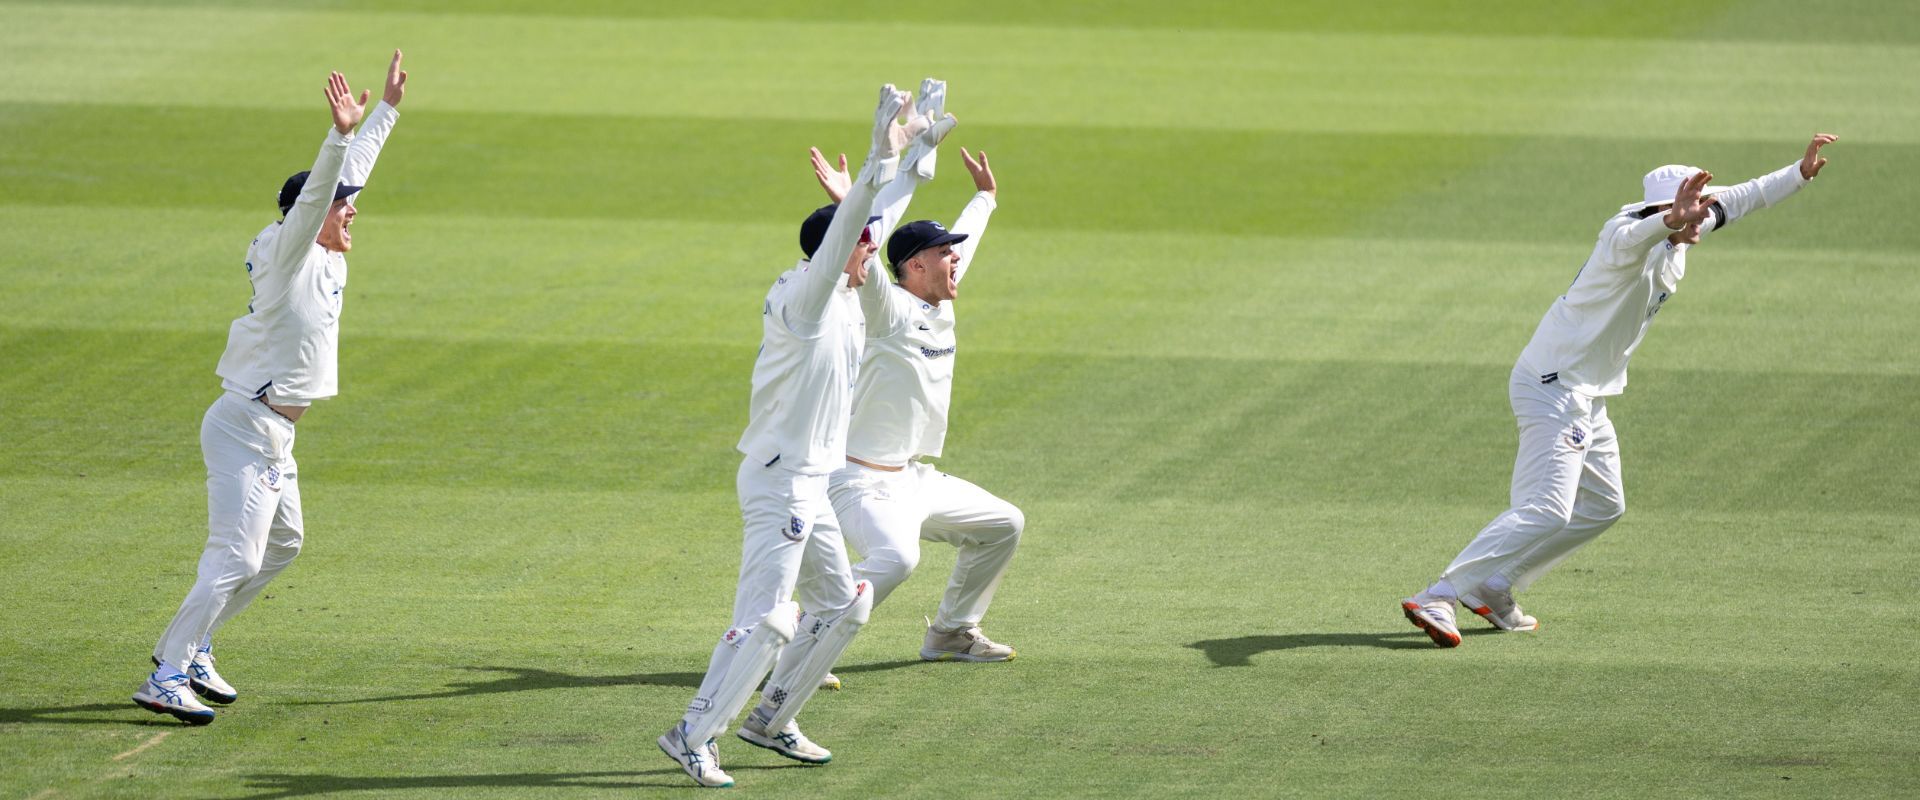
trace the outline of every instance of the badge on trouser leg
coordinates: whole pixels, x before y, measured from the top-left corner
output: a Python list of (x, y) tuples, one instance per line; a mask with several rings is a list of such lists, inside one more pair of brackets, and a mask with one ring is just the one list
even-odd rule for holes
[(855, 584), (855, 600), (835, 620), (815, 619), (809, 629), (796, 635), (816, 638), (796, 672), (776, 687), (770, 687), (776, 697), (763, 697), (763, 707), (770, 707), (772, 713), (761, 715), (766, 718), (762, 730), (772, 732), (783, 731), (795, 718), (805, 703), (818, 689), (824, 677), (870, 617), (873, 595), (871, 583), (863, 580)]

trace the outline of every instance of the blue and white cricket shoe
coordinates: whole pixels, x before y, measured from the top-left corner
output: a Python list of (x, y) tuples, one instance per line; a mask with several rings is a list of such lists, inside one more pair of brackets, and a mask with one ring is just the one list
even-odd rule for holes
[(767, 749), (787, 758), (803, 763), (816, 765), (831, 762), (832, 753), (808, 739), (799, 729), (796, 722), (789, 720), (783, 729), (776, 732), (769, 732), (766, 727), (767, 720), (761, 716), (760, 711), (757, 707), (745, 720), (736, 735), (741, 739), (753, 745)]
[(156, 714), (168, 714), (191, 725), (207, 725), (215, 719), (215, 711), (197, 700), (189, 686), (189, 677), (185, 674), (164, 666), (155, 670), (132, 697), (132, 701), (139, 706)]
[(717, 745), (712, 738), (696, 746), (686, 739), (685, 721), (676, 723), (669, 731), (659, 737), (656, 742), (660, 750), (678, 763), (682, 768), (699, 786), (709, 788), (722, 788), (734, 786), (733, 778), (719, 768), (717, 761)]
[(237, 700), (237, 690), (221, 677), (214, 667), (215, 657), (211, 654), (209, 646), (204, 645), (196, 651), (187, 671), (190, 688), (207, 702), (223, 705), (230, 704)]

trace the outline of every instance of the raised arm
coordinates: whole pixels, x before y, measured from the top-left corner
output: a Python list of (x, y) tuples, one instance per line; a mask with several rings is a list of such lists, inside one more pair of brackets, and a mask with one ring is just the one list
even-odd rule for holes
[(403, 98), (407, 73), (401, 69), (402, 52), (395, 49), (383, 91), (383, 100), (367, 116), (347, 154), (342, 180), (351, 185), (365, 186), (386, 139), (397, 120), (397, 106)]
[(962, 148), (963, 161), (976, 187), (976, 192), (950, 227), (951, 232), (965, 234), (969, 237), (954, 247), (960, 257), (955, 269), (954, 280), (956, 284), (963, 280), (977, 247), (984, 235), (990, 216), (997, 206), (997, 184), (985, 151), (980, 151), (977, 159)]
[(1724, 228), (1747, 214), (1777, 204), (1798, 191), (1815, 177), (1828, 161), (1820, 155), (1821, 148), (1837, 140), (1837, 136), (1822, 133), (1814, 136), (1800, 160), (1773, 172), (1715, 193), (1712, 198), (1722, 209), (1710, 229)]
[(354, 137), (352, 131), (364, 114), (368, 93), (363, 92), (359, 102), (354, 101), (351, 90), (341, 72), (331, 72), (325, 92), (334, 122), (299, 194), (282, 223), (282, 228), (272, 244), (271, 264), (286, 263), (313, 245), (333, 200), (343, 169), (346, 154)]
[(907, 104), (908, 96), (888, 84), (882, 87), (875, 115), (872, 146), (857, 177), (851, 183), (801, 281), (794, 306), (786, 310), (797, 318), (789, 318), (787, 323), (816, 324), (822, 320), (843, 269), (868, 221), (869, 213), (879, 187), (891, 180), (896, 173), (900, 148), (912, 134), (903, 137), (896, 134), (898, 116)]

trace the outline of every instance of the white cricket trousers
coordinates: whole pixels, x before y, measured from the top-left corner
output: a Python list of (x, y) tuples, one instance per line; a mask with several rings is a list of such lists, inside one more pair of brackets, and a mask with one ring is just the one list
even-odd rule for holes
[[(807, 610), (827, 616), (850, 607), (855, 600), (854, 583), (842, 536), (827, 496), (827, 475), (802, 475), (776, 463), (768, 465), (744, 459), (737, 474), (736, 486), (743, 517), (742, 555), (731, 626), (715, 647), (707, 672), (688, 713), (689, 719), (713, 708), (714, 696), (741, 646), (776, 605), (794, 598)], [(789, 652), (782, 652), (781, 661), (799, 663)]]
[(292, 453), (295, 437), (295, 424), (258, 402), (225, 392), (204, 413), (200, 439), (207, 473), (209, 536), (198, 563), (197, 580), (156, 645), (154, 656), (162, 662), (184, 672), (197, 648), (210, 643), (213, 632), (247, 607), (298, 554), (304, 537), (296, 464)]
[(959, 548), (956, 564), (932, 624), (945, 631), (979, 626), (1013, 557), (1025, 524), (1022, 512), (1012, 504), (963, 479), (940, 472), (928, 463), (914, 462), (897, 472), (878, 470), (851, 463), (831, 476), (830, 496), (849, 545), (863, 557), (853, 568), (855, 578), (873, 582), (876, 606), (912, 574), (920, 560), (920, 540), (949, 543)]
[(1555, 384), (1541, 384), (1537, 376), (1516, 366), (1508, 390), (1520, 437), (1511, 484), (1511, 508), (1488, 524), (1454, 560), (1442, 575), (1458, 592), (1471, 593), (1498, 575), (1517, 593), (1609, 527), (1625, 513), (1625, 503), (1618, 441), (1603, 398), (1586, 397)]

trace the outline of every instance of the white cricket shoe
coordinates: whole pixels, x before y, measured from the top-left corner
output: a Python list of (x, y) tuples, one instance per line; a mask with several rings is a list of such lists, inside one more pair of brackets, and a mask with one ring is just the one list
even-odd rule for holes
[(767, 720), (757, 710), (749, 714), (737, 732), (739, 738), (753, 745), (767, 749), (793, 760), (807, 764), (826, 764), (832, 759), (831, 752), (808, 739), (799, 729), (796, 722), (790, 720), (780, 731), (769, 733), (765, 727)]
[(1460, 597), (1460, 603), (1502, 631), (1532, 631), (1540, 627), (1537, 619), (1522, 612), (1510, 593), (1505, 591), (1494, 592), (1483, 587), (1474, 594), (1463, 593)]
[(209, 646), (204, 645), (196, 651), (187, 671), (190, 688), (206, 701), (220, 705), (231, 704), (237, 700), (237, 690), (221, 677), (214, 667), (215, 657), (211, 654)]
[(823, 690), (838, 691), (842, 689), (842, 682), (837, 676), (830, 672), (822, 678), (818, 688)]
[(719, 768), (717, 761), (717, 745), (711, 738), (699, 745), (691, 744), (685, 737), (685, 721), (680, 721), (667, 732), (659, 737), (656, 742), (660, 750), (678, 763), (687, 774), (701, 787), (714, 788), (730, 787), (734, 785), (733, 779)]
[(1453, 598), (1438, 597), (1422, 592), (1416, 596), (1402, 600), (1401, 606), (1407, 619), (1425, 632), (1437, 646), (1451, 648), (1461, 644), (1461, 637), (1455, 621)]
[(156, 714), (168, 714), (191, 725), (205, 725), (214, 721), (216, 714), (214, 710), (200, 702), (193, 694), (189, 686), (189, 676), (167, 667), (161, 667), (156, 669), (132, 696), (132, 701), (137, 705)]
[(942, 631), (929, 625), (920, 655), (923, 660), (932, 661), (998, 662), (1013, 660), (1017, 654), (1013, 647), (994, 642), (986, 637), (979, 627), (975, 626), (956, 631)]

